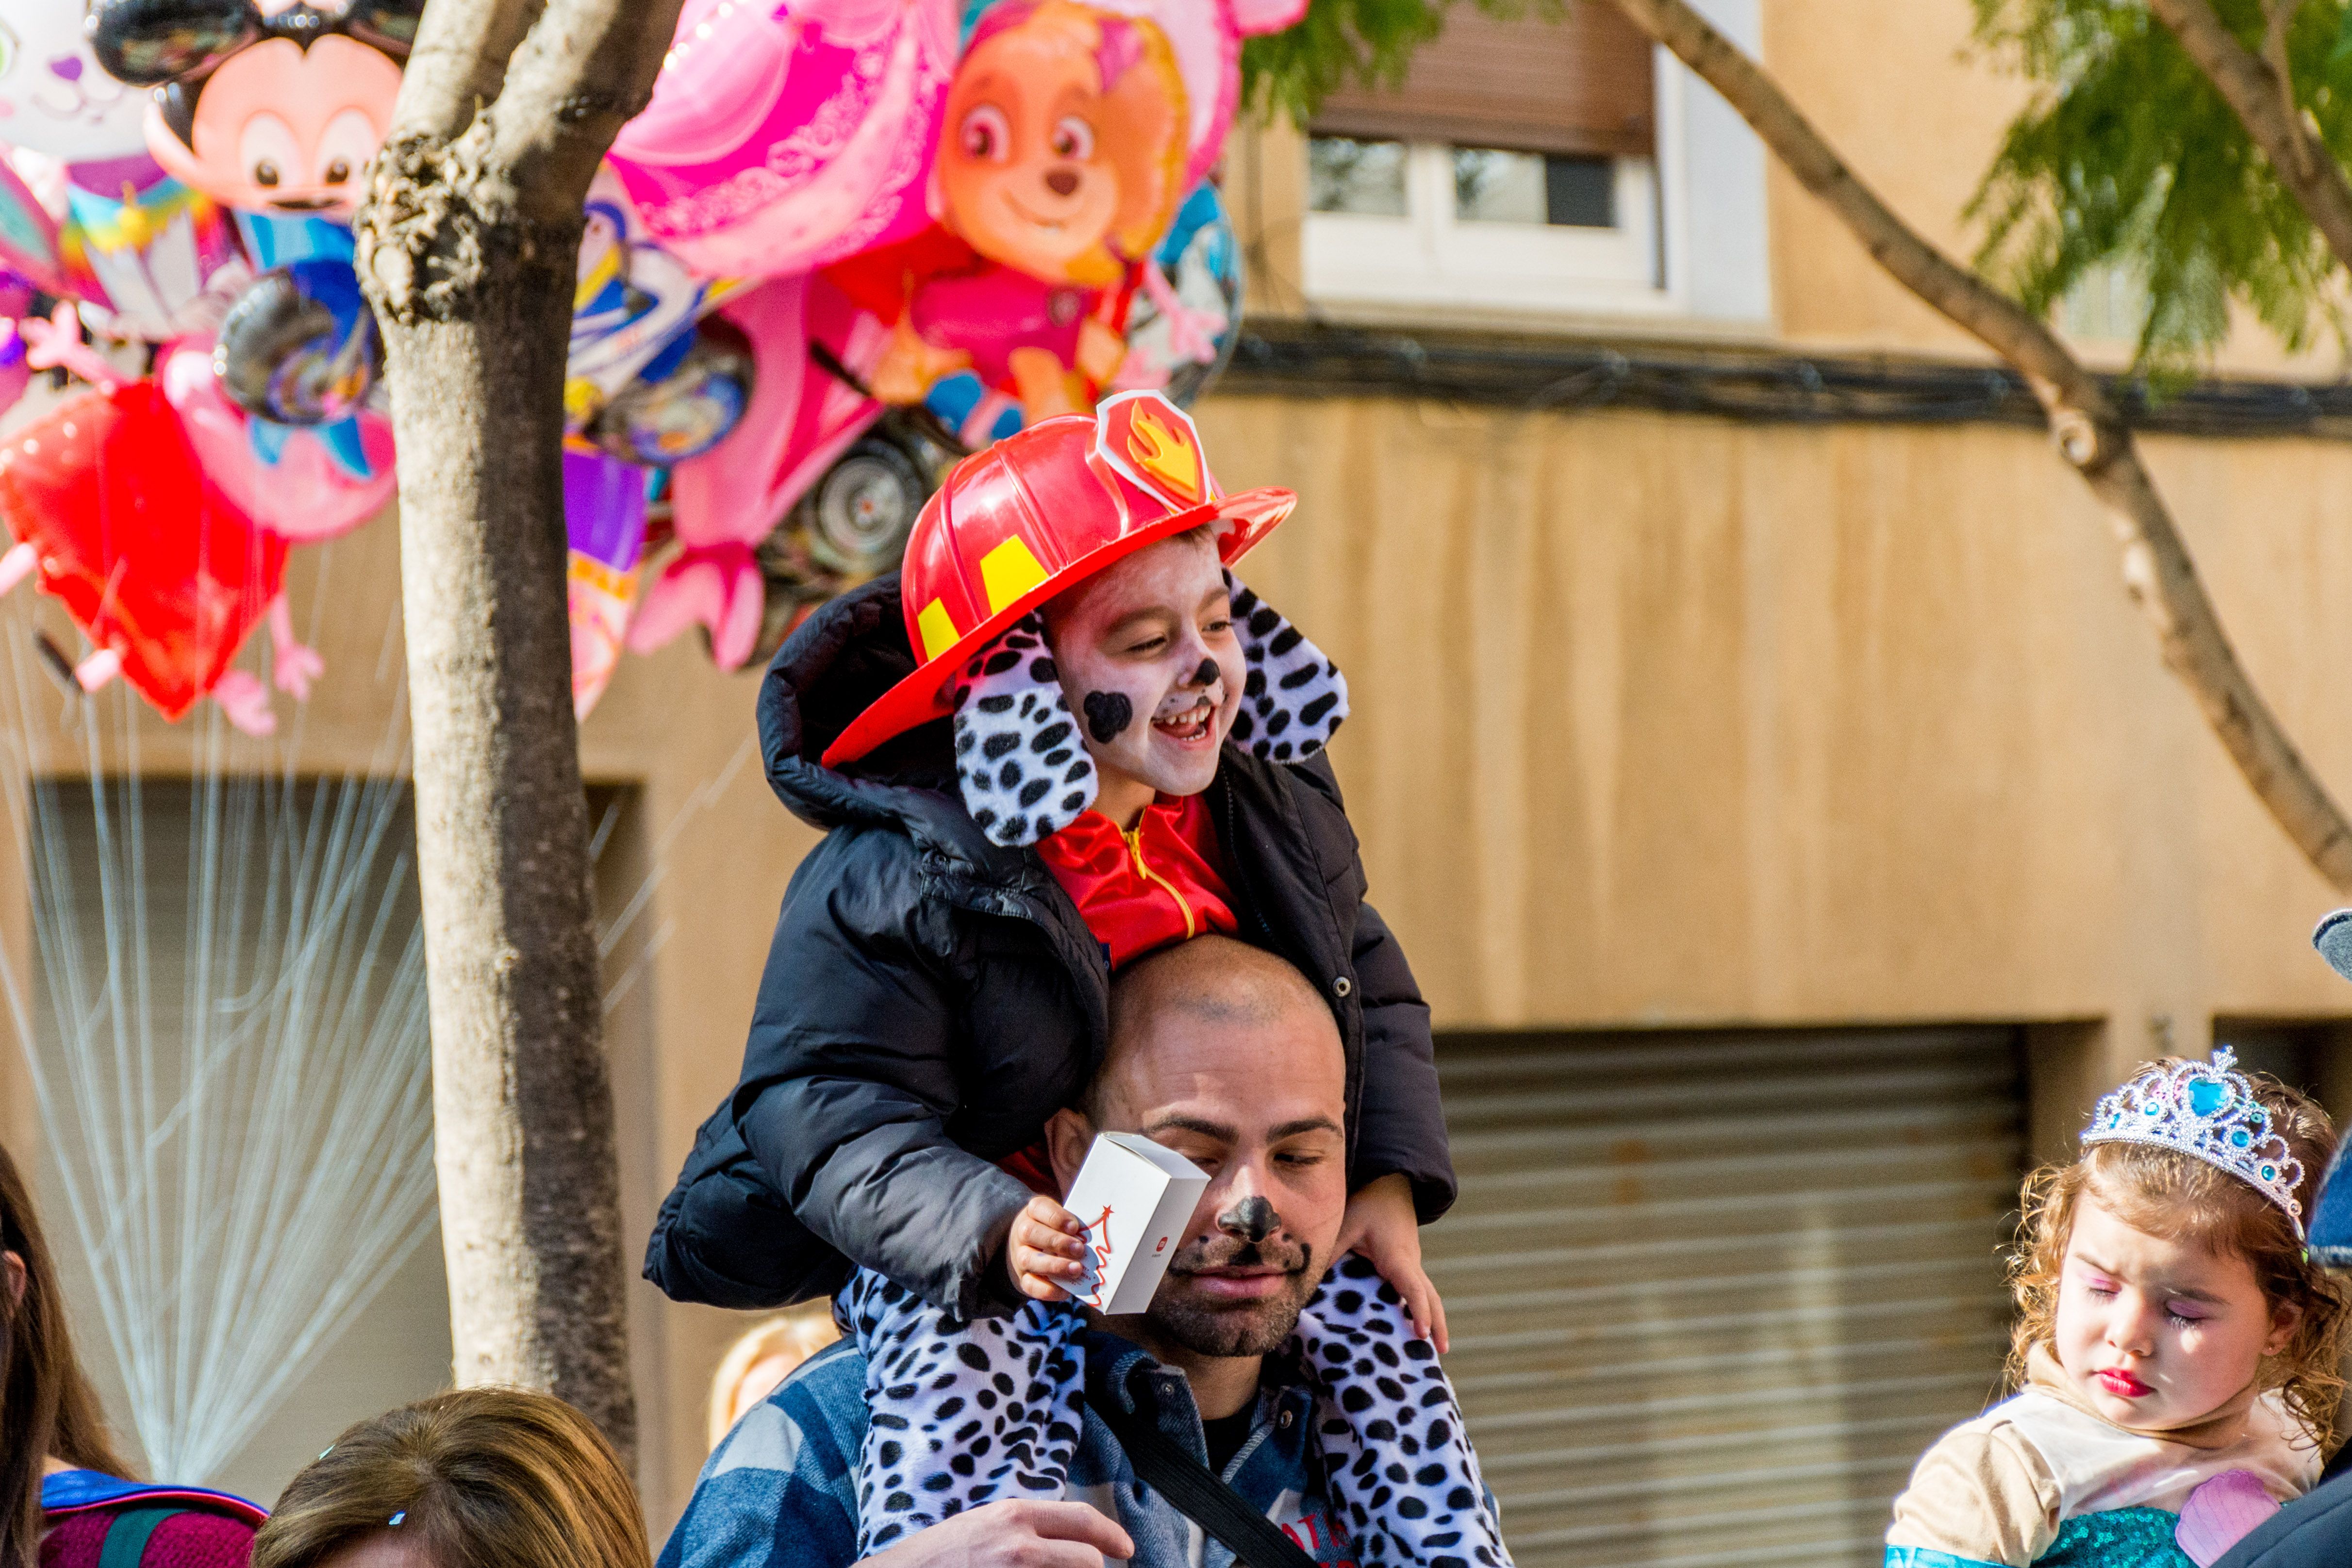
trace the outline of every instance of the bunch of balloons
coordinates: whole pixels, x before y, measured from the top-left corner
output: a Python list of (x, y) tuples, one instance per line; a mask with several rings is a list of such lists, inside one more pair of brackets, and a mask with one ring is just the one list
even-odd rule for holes
[[(722, 668), (772, 648), (815, 602), (896, 564), (913, 517), (946, 462), (1034, 421), (1136, 386), (1191, 396), (1220, 368), (1239, 324), (1239, 257), (1213, 175), (1237, 102), (1241, 38), (1295, 24), (1307, 0), (688, 0), (648, 108), (620, 132), (589, 197), (569, 357), (565, 466), (576, 707), (585, 715), (625, 650), (647, 651), (698, 625)], [(271, 627), (273, 685), (299, 699), (321, 670), (293, 636), (282, 589), (287, 549), (360, 527), (392, 497), (394, 442), (378, 384), (383, 350), (352, 273), (349, 221), (390, 118), (423, 0), (0, 0), (0, 408), (18, 398), (34, 370), (70, 372), (91, 384), (0, 445), (1, 592), (29, 576), (65, 606), (91, 644), (72, 673), (86, 689), (121, 676), (171, 718), (209, 695), (244, 729), (273, 725), (269, 689), (235, 662), (257, 625)], [(151, 344), (148, 375), (125, 376), (84, 337)]]

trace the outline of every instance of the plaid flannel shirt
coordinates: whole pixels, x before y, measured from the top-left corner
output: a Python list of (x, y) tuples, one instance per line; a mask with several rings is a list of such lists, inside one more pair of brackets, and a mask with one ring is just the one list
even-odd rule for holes
[[(656, 1568), (845, 1568), (856, 1560), (858, 1456), (867, 1424), (865, 1360), (845, 1342), (809, 1360), (764, 1402), (746, 1414), (706, 1463), (686, 1511), (663, 1549)], [(1279, 1527), (1318, 1564), (1354, 1568), (1353, 1553), (1337, 1535), (1325, 1502), (1311, 1437), (1313, 1396), (1292, 1369), (1269, 1357), (1251, 1434), (1223, 1472), (1227, 1484)], [(1137, 1545), (1134, 1568), (1233, 1568), (1234, 1555), (1138, 1479), (1125, 1454), (1101, 1418), (1089, 1407), (1064, 1494), (1116, 1518)], [(1205, 1465), (1207, 1447), (1185, 1377), (1122, 1339), (1097, 1331), (1085, 1335), (1089, 1400), (1139, 1379), (1156, 1391), (1160, 1427)]]

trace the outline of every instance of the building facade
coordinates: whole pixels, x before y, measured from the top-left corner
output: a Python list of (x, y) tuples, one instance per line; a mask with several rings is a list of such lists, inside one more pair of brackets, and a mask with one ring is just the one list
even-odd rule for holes
[[(2024, 1166), (2064, 1150), (2088, 1101), (2146, 1057), (2228, 1041), (2345, 1108), (2347, 993), (2305, 941), (2335, 896), (2262, 812), (2127, 601), (2106, 521), (1971, 343), (1892, 284), (1703, 87), (1589, 2), (1543, 32), (1467, 19), (1399, 92), (1343, 94), (1314, 126), (1236, 135), (1225, 179), (1250, 271), (1252, 338), (1196, 414), (1223, 482), (1292, 486), (1303, 506), (1244, 572), (1347, 670), (1355, 714), (1333, 749), (1380, 908), (1404, 942), (1433, 1007), (1465, 1198), (1428, 1240), (1455, 1328), (1454, 1368), (1523, 1564), (1867, 1563), (1910, 1459), (1997, 1391), (2005, 1321), (1999, 1252)], [(730, 1086), (779, 896), (813, 837), (767, 794), (751, 734), (756, 674), (720, 676), (682, 645), (625, 664), (583, 734), (583, 765), (613, 811), (598, 881), (612, 929), (609, 1022), (634, 1235), (641, 1237), (698, 1123)], [(2243, 660), (2319, 775), (2351, 793), (2352, 445), (2320, 426), (2221, 436), (2183, 425), (2146, 446)], [(1870, 183), (1926, 233), (1966, 255), (1961, 210), (2020, 91), (1968, 54), (1968, 0), (1707, 0)], [(351, 1340), (226, 1479), (271, 1486), (345, 1419), (434, 1385), (447, 1354), (430, 1249), (382, 1295)], [(641, 1286), (634, 1321), (648, 1516), (666, 1529), (701, 1462), (706, 1380), (741, 1318), (666, 1303)], [(394, 612), (394, 530), (383, 522), (334, 547), (330, 670), (378, 667)], [(331, 676), (310, 704), (305, 755), (323, 771), (371, 755), (381, 715), (374, 687), (342, 699)], [(2258, 382), (2333, 378), (2249, 336), (2216, 369)], [(2084, 300), (2063, 321), (2094, 360), (2120, 362), (2114, 312)], [(145, 767), (193, 768), (181, 734), (156, 725)], [(37, 1136), (25, 1094), (8, 1092), (5, 1133), (18, 1146)]]

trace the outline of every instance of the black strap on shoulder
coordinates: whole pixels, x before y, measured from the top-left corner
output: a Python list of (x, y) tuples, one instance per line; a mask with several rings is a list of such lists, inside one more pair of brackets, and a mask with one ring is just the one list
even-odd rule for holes
[(1113, 1407), (1115, 1401), (1088, 1401), (1120, 1443), (1139, 1478), (1235, 1554), (1241, 1568), (1316, 1568), (1313, 1558), (1215, 1474), (1167, 1435), (1146, 1415)]
[(111, 1519), (101, 1542), (99, 1568), (139, 1568), (148, 1544), (156, 1529), (166, 1521), (188, 1511), (181, 1507), (130, 1510), (117, 1514)]

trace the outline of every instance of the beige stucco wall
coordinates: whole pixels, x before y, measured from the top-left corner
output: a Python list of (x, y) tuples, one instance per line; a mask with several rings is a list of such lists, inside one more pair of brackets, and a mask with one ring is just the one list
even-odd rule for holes
[[(1993, 428), (1774, 427), (1648, 414), (1514, 415), (1373, 399), (1314, 402), (1238, 397), (1210, 402), (1202, 421), (1227, 483), (1285, 480), (1302, 492), (1302, 514), (1252, 559), (1245, 575), (1308, 628), (1349, 674), (1357, 715), (1334, 748), (1381, 904), (1405, 937), (1443, 1026), (1517, 1026), (2352, 1011), (2352, 998), (2302, 941), (2331, 894), (2253, 803), (2126, 600), (2104, 519), (2034, 434)], [(2352, 780), (2352, 720), (2333, 677), (2352, 653), (2352, 622), (2331, 589), (2352, 574), (2352, 449), (2312, 444), (2154, 442), (2150, 450), (2251, 667), (2325, 776)]]

